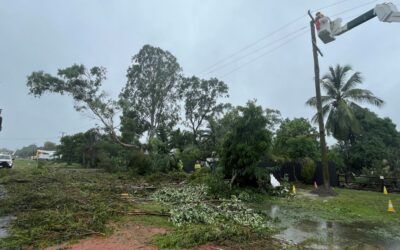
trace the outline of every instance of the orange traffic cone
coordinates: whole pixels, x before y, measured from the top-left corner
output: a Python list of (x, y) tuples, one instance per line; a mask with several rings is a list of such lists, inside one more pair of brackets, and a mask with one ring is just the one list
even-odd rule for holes
[(296, 194), (296, 189), (294, 184), (292, 188), (292, 193), (295, 194)]
[(386, 186), (384, 186), (383, 190), (383, 194), (386, 195), (388, 195), (388, 192)]
[(388, 205), (388, 210), (386, 211), (394, 213), (395, 211), (395, 209), (394, 208), (391, 200), (389, 200)]
[(314, 183), (314, 187), (316, 191), (318, 188), (318, 186), (315, 180)]

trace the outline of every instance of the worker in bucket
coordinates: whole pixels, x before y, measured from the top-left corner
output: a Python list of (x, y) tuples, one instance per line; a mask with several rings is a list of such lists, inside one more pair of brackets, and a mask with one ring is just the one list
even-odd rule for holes
[(315, 23), (316, 28), (319, 32), (321, 24), (320, 23), (320, 19), (324, 17), (324, 16), (321, 12), (317, 12), (316, 14)]

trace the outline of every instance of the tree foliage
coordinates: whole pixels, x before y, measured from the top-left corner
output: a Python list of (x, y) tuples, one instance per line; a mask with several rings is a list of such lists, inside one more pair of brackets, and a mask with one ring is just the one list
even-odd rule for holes
[[(107, 161), (107, 164), (116, 164), (116, 162), (111, 162), (107, 160), (111, 159), (115, 159), (122, 155), (123, 151), (124, 152), (120, 145), (113, 143), (106, 135), (100, 134), (96, 129), (92, 129), (83, 133), (79, 133), (69, 136), (65, 136), (61, 138), (60, 143), (57, 150), (58, 154), (61, 155), (61, 161), (62, 160), (70, 164), (73, 163), (78, 163), (83, 165), (83, 166), (92, 168), (97, 167), (101, 164), (105, 165), (103, 161)], [(117, 166), (105, 166), (111, 168)]]
[(228, 176), (232, 176), (231, 184), (235, 181), (236, 177), (254, 176), (255, 168), (263, 156), (266, 155), (271, 145), (271, 133), (266, 129), (267, 123), (267, 119), (261, 106), (257, 106), (255, 102), (248, 102), (246, 106), (237, 108), (239, 113), (237, 117), (235, 117), (232, 126), (232, 130), (227, 135), (222, 146), (221, 158), (225, 172)]
[(44, 144), (42, 148), (44, 150), (55, 151), (57, 148), (57, 144), (53, 142), (47, 141), (45, 142), (44, 143)]
[(71, 96), (75, 102), (74, 108), (78, 111), (89, 111), (98, 119), (102, 122), (105, 127), (105, 130), (109, 132), (117, 142), (126, 147), (137, 147), (134, 145), (128, 144), (121, 142), (115, 131), (114, 118), (117, 108), (116, 102), (108, 98), (105, 92), (100, 89), (102, 83), (106, 78), (106, 70), (102, 67), (93, 67), (89, 70), (83, 65), (74, 64), (70, 67), (58, 70), (57, 77), (42, 71), (34, 72), (28, 76), (27, 85), (29, 89), (29, 93), (37, 97), (39, 97), (46, 93), (50, 93), (67, 94)]
[(235, 122), (239, 115), (239, 111), (237, 107), (233, 107), (229, 106), (225, 112), (222, 117), (209, 117), (206, 133), (203, 134), (202, 139), (202, 144), (200, 145), (203, 149), (207, 149), (207, 152), (211, 153), (212, 152), (219, 152), (222, 147), (224, 140), (229, 132), (233, 130)]
[(284, 156), (292, 160), (295, 160), (307, 157), (314, 159), (318, 156), (318, 142), (317, 140), (318, 134), (315, 128), (311, 125), (309, 121), (303, 118), (296, 118), (292, 120), (287, 119), (282, 122), (279, 128), (276, 133), (276, 136), (274, 142), (274, 151), (276, 154)]
[(228, 86), (223, 82), (215, 78), (208, 80), (199, 79), (198, 77), (192, 76), (192, 77), (183, 79), (182, 89), (181, 93), (184, 99), (185, 115), (186, 120), (185, 125), (189, 127), (193, 134), (193, 140), (194, 144), (197, 144), (199, 139), (199, 135), (198, 131), (204, 127), (204, 124), (217, 114), (222, 112), (225, 106), (223, 103), (218, 103), (218, 98), (228, 97)]
[(378, 168), (382, 166), (382, 161), (388, 161), (388, 163), (393, 169), (399, 167), (400, 167), (400, 134), (396, 129), (396, 125), (388, 118), (381, 118), (367, 109), (358, 108), (354, 110), (355, 116), (361, 126), (360, 133), (352, 135), (354, 138), (351, 144), (340, 144), (341, 146), (342, 152), (345, 157), (346, 163), (351, 170), (359, 171), (363, 168)]
[(128, 124), (134, 124), (134, 126), (139, 128), (139, 134), (147, 130), (149, 139), (155, 137), (158, 129), (162, 126), (172, 128), (176, 123), (178, 119), (178, 108), (177, 101), (179, 97), (179, 93), (181, 74), (180, 76), (181, 69), (175, 57), (169, 52), (146, 44), (132, 60), (132, 64), (129, 68), (127, 74), (127, 83), (120, 95), (120, 103), (123, 109), (122, 124), (122, 131), (126, 130)]
[[(344, 141), (351, 140), (351, 135), (359, 132), (360, 130), (359, 124), (354, 114), (354, 108), (360, 108), (359, 103), (368, 103), (376, 106), (380, 106), (385, 102), (372, 94), (371, 91), (364, 89), (357, 88), (357, 85), (362, 84), (362, 79), (360, 71), (349, 75), (353, 68), (347, 65), (343, 66), (337, 65), (329, 67), (329, 73), (323, 76), (321, 83), (322, 88), (326, 91), (326, 95), (321, 97), (323, 106), (322, 112), (324, 117), (327, 117), (326, 124), (327, 131), (333, 135), (336, 139)], [(316, 98), (312, 96), (306, 103), (311, 106), (316, 107)], [(314, 115), (313, 122), (317, 122), (317, 115)]]

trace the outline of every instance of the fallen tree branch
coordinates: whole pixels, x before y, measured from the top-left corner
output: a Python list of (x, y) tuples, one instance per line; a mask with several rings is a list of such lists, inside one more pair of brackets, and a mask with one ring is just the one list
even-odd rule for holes
[(156, 216), (169, 217), (170, 215), (169, 213), (163, 212), (151, 211), (135, 210), (136, 211), (132, 211), (124, 213), (126, 215), (147, 215)]

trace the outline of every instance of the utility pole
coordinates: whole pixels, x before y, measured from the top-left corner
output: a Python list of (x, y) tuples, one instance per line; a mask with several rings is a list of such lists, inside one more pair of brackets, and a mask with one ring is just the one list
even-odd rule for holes
[(0, 132), (2, 129), (2, 119), (1, 112), (2, 114), (2, 109), (0, 109)]
[(322, 109), (321, 93), (320, 84), (320, 71), (319, 66), (318, 53), (323, 56), (321, 52), (317, 46), (315, 26), (315, 22), (312, 16), (310, 11), (307, 12), (311, 18), (310, 24), (311, 32), (312, 46), (313, 52), (315, 80), (316, 100), (317, 112), (319, 128), (320, 140), (321, 156), (322, 164), (323, 182), (323, 186), (326, 191), (330, 190), (330, 181), (328, 161), (327, 154), (327, 148), (326, 144), (324, 123)]

